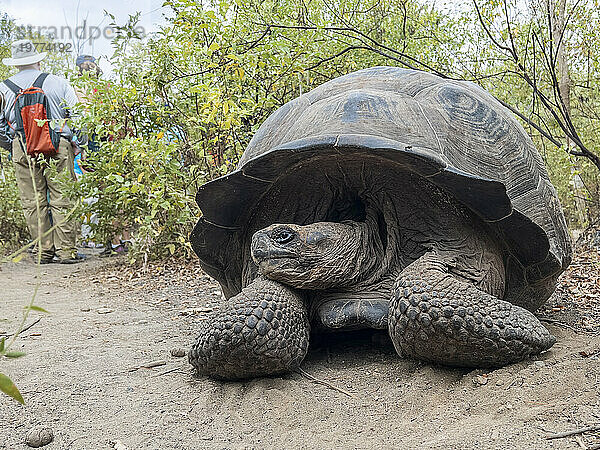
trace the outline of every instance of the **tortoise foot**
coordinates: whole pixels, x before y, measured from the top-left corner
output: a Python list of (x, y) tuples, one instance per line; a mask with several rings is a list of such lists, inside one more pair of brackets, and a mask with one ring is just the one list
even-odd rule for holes
[(469, 367), (498, 367), (525, 359), (548, 349), (555, 343), (555, 339), (541, 324), (531, 312), (495, 297), (466, 282), (459, 281), (446, 271), (443, 264), (434, 260), (431, 256), (425, 255), (406, 268), (399, 277), (394, 288), (389, 312), (389, 334), (399, 354), (446, 365)]
[(231, 299), (205, 321), (201, 323), (199, 334), (189, 354), (189, 360), (199, 374), (222, 379), (241, 379), (276, 374), (289, 371), (299, 366), (307, 353), (310, 331), (306, 307), (301, 297), (294, 291), (280, 283), (260, 278), (256, 280)]

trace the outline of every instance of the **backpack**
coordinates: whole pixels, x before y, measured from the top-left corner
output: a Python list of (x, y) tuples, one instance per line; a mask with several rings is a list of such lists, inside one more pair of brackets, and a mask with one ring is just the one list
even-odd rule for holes
[(22, 89), (10, 80), (3, 81), (15, 94), (14, 108), (15, 112), (15, 126), (9, 125), (25, 139), (26, 150), (27, 154), (34, 157), (40, 154), (47, 156), (55, 156), (58, 152), (60, 141), (60, 133), (57, 132), (50, 126), (48, 114), (49, 109), (48, 100), (42, 88), (44, 81), (48, 75), (47, 73), (42, 73), (36, 79), (31, 87)]

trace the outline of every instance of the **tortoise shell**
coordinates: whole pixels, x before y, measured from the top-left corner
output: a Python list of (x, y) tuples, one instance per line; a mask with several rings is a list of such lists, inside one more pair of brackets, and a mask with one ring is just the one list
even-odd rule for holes
[[(260, 199), (277, 186), (277, 180), (301, 166), (318, 163), (318, 158), (329, 153), (341, 157), (363, 155), (389, 161), (426, 179), (447, 192), (485, 222), (501, 242), (508, 255), (506, 262), (507, 279), (506, 300), (532, 310), (541, 305), (553, 291), (557, 277), (568, 266), (571, 256), (570, 240), (561, 207), (542, 160), (531, 139), (513, 115), (486, 91), (473, 83), (447, 80), (428, 73), (392, 67), (372, 67), (334, 79), (287, 103), (276, 111), (260, 126), (241, 158), (236, 171), (201, 186), (196, 199), (203, 213), (191, 235), (191, 242), (205, 271), (220, 282), (227, 297), (237, 294), (242, 289), (246, 239), (250, 219), (260, 213)], [(304, 187), (299, 184), (293, 188), (301, 193)], [(272, 193), (284, 197), (291, 193)]]

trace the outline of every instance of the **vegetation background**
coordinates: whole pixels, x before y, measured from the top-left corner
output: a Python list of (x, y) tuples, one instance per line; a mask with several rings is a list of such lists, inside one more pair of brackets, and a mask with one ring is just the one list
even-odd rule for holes
[[(412, 0), (226, 0), (209, 2), (166, 0), (163, 7), (167, 19), (159, 31), (143, 39), (135, 33), (136, 14), (125, 24), (113, 24), (116, 30), (111, 78), (80, 77), (73, 69), (75, 55), (55, 53), (45, 63), (44, 69), (67, 77), (86, 94), (87, 102), (79, 108), (75, 126), (86, 131), (98, 145), (85, 153), (91, 171), (69, 186), (72, 196), (96, 200), (82, 203), (78, 212), (82, 219), (96, 214), (100, 222), (93, 225), (94, 241), (103, 243), (126, 228), (133, 230), (134, 244), (129, 254), (133, 261), (146, 261), (152, 258), (191, 256), (188, 235), (200, 212), (193, 198), (200, 185), (234, 169), (240, 156), (256, 129), (276, 108), (329, 79), (372, 65), (390, 65), (422, 69), (450, 78), (470, 80), (483, 86), (517, 114), (537, 145), (560, 196), (570, 226), (578, 230), (594, 224), (598, 218), (600, 160), (597, 139), (600, 122), (600, 40), (600, 18), (597, 0), (531, 0), (524, 2), (493, 0), (446, 4)], [(0, 192), (0, 252), (6, 253), (29, 240), (22, 216), (14, 175), (4, 152)], [(0, 58), (9, 55), (9, 43), (15, 38), (15, 22), (5, 15), (0, 22)], [(0, 65), (0, 79), (10, 75), (7, 67)], [(33, 36), (34, 40), (53, 39), (48, 36)]]

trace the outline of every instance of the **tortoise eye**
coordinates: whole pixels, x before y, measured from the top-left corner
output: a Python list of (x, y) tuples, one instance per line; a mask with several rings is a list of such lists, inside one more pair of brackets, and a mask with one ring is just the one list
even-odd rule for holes
[(296, 233), (289, 229), (285, 228), (277, 228), (272, 234), (271, 238), (276, 242), (280, 244), (285, 244), (290, 242), (296, 237)]

